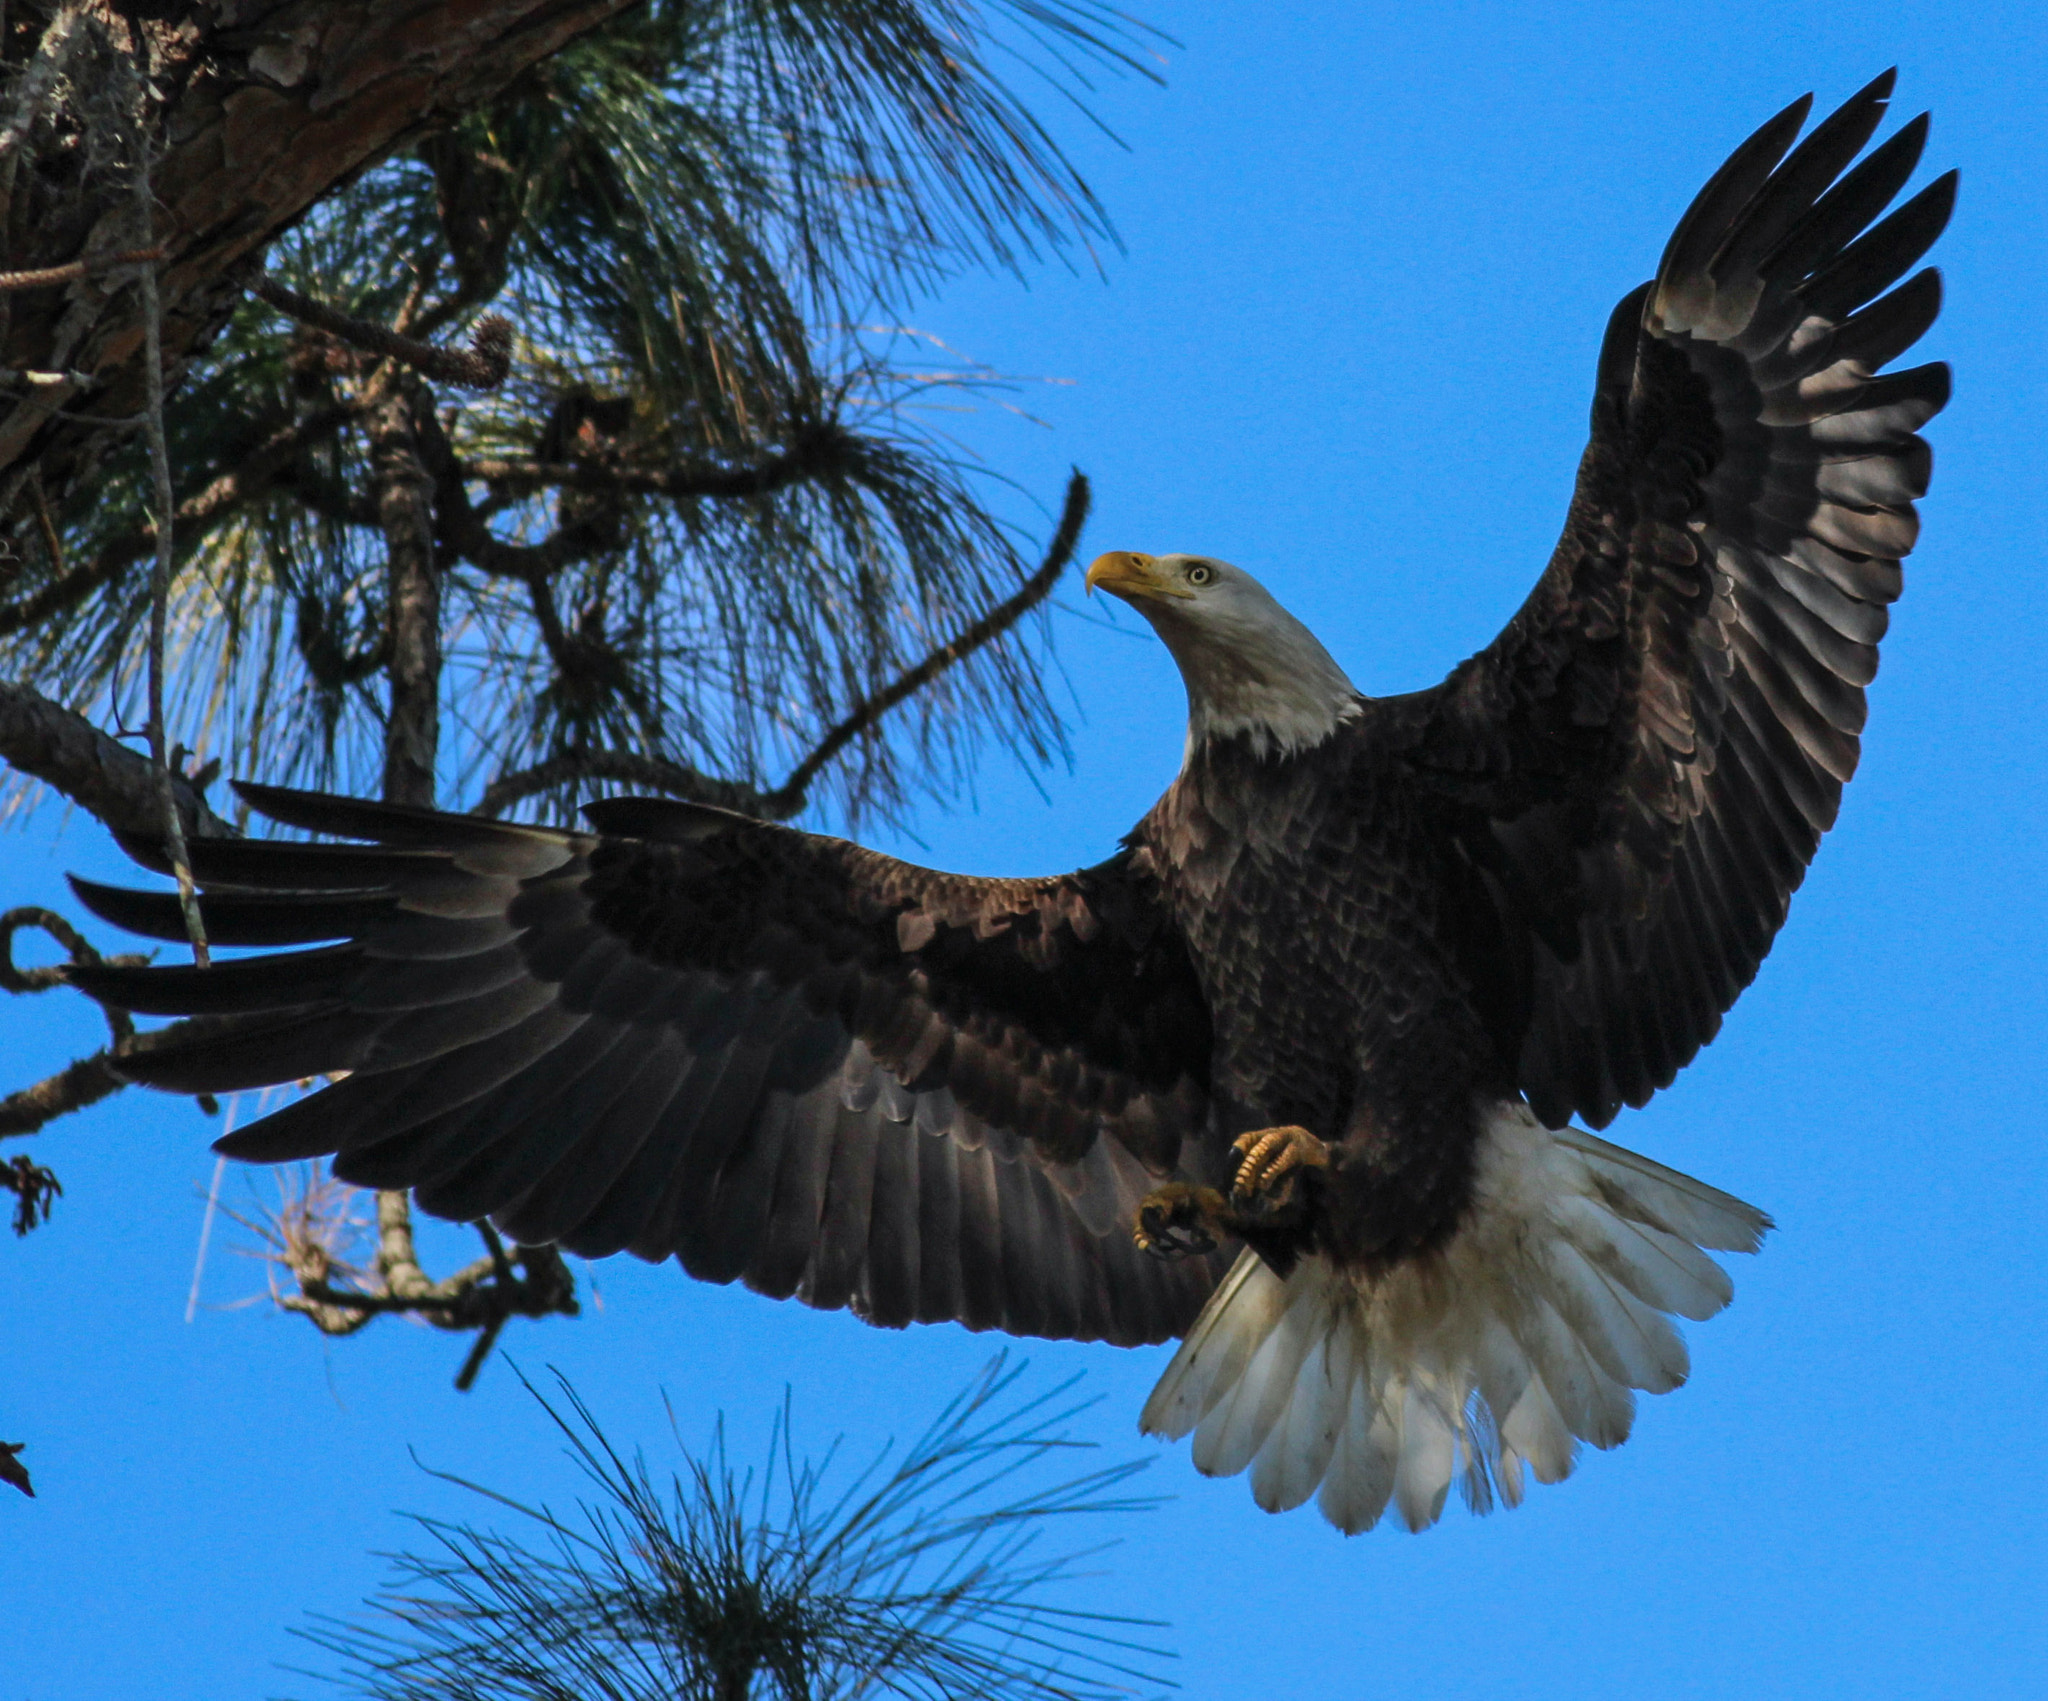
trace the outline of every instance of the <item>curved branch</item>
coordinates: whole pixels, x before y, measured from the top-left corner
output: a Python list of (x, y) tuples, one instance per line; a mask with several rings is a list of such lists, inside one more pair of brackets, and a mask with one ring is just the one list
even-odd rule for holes
[(530, 796), (581, 780), (613, 781), (770, 820), (786, 820), (803, 809), (811, 783), (832, 759), (901, 703), (1008, 630), (1048, 596), (1073, 555), (1092, 500), (1088, 480), (1077, 470), (1070, 478), (1062, 515), (1042, 564), (1011, 596), (860, 704), (832, 728), (778, 789), (766, 792), (706, 774), (670, 759), (627, 751), (571, 750), (493, 781), (471, 813), (493, 817)]
[(949, 642), (940, 646), (882, 690), (867, 698), (833, 728), (797, 766), (783, 785), (764, 799), (776, 819), (786, 818), (802, 809), (809, 786), (832, 759), (896, 707), (982, 647), (1002, 635), (1047, 597), (1073, 554), (1089, 510), (1091, 495), (1088, 479), (1077, 468), (1070, 477), (1061, 518), (1041, 566), (1012, 595)]

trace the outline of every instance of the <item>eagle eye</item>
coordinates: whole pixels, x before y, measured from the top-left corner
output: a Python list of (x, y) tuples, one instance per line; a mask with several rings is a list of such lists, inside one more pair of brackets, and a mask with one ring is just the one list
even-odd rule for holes
[(1208, 584), (1214, 577), (1213, 569), (1203, 564), (1195, 564), (1188, 570), (1187, 579), (1190, 584), (1199, 587)]

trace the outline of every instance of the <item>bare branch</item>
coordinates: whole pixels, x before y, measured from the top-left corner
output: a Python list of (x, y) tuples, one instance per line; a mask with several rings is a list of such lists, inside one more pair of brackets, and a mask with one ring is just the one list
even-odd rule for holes
[[(779, 788), (769, 793), (710, 775), (669, 759), (630, 751), (573, 749), (492, 781), (471, 813), (497, 816), (524, 799), (577, 781), (613, 781), (770, 820), (786, 820), (801, 811), (817, 774), (851, 742), (910, 697), (1011, 627), (1049, 594), (1073, 554), (1088, 512), (1090, 493), (1087, 478), (1077, 471), (1070, 480), (1062, 516), (1041, 566), (1009, 598), (863, 702), (833, 727)], [(544, 627), (552, 605), (537, 600), (536, 612)]]
[(18, 1488), (22, 1492), (33, 1499), (34, 1493), (29, 1475), (16, 1456), (23, 1451), (26, 1444), (0, 1442), (0, 1480)]
[[(101, 731), (83, 716), (22, 684), (0, 680), (0, 758), (19, 772), (46, 783), (118, 833), (145, 840), (159, 839), (162, 829), (155, 772), (149, 759)], [(233, 836), (233, 829), (213, 812), (191, 780), (174, 774), (172, 788), (188, 831), (196, 836)]]
[(584, 528), (559, 528), (538, 544), (515, 544), (495, 536), (470, 500), (464, 472), (440, 420), (431, 407), (416, 409), (415, 424), (419, 457), (434, 481), (434, 518), (437, 538), (443, 550), (491, 575), (539, 585), (565, 567), (600, 553), (601, 542)]
[(279, 1249), (275, 1256), (293, 1274), (300, 1292), (278, 1296), (281, 1307), (308, 1317), (323, 1334), (355, 1334), (377, 1315), (413, 1314), (443, 1331), (480, 1333), (455, 1380), (458, 1390), (468, 1390), (510, 1317), (577, 1316), (580, 1310), (570, 1272), (553, 1246), (507, 1248), (488, 1223), (477, 1224), (487, 1254), (442, 1280), (430, 1279), (417, 1261), (408, 1195), (402, 1191), (379, 1192), (377, 1271), (372, 1277), (353, 1270), (337, 1253), (336, 1214), (346, 1210), (349, 1192), (330, 1181), (316, 1184), (298, 1201), (289, 1201), (274, 1226), (263, 1231)]
[[(0, 1137), (32, 1133), (51, 1120), (102, 1100), (126, 1085), (111, 1071), (110, 1058), (134, 1039), (132, 1018), (126, 1012), (103, 1006), (113, 1045), (34, 1085), (0, 1100)], [(68, 983), (67, 971), (62, 965), (23, 970), (12, 959), (13, 936), (23, 927), (41, 928), (66, 949), (73, 964), (98, 964), (101, 956), (60, 914), (39, 907), (24, 906), (0, 914), (0, 989), (17, 994), (36, 994)], [(53, 1200), (63, 1191), (54, 1173), (23, 1156), (0, 1165), (0, 1190), (15, 1194), (14, 1229), (19, 1237), (49, 1219)], [(139, 965), (146, 958), (122, 955), (114, 962)]]
[(1011, 628), (1047, 597), (1073, 554), (1088, 513), (1091, 497), (1088, 479), (1076, 469), (1070, 479), (1061, 518), (1041, 566), (1012, 595), (948, 643), (941, 645), (879, 692), (866, 699), (832, 729), (797, 766), (783, 785), (764, 799), (772, 818), (785, 819), (802, 809), (810, 785), (827, 764), (851, 742), (876, 725), (890, 711), (969, 656)]
[(53, 579), (62, 579), (66, 573), (66, 564), (60, 536), (57, 530), (38, 471), (32, 471), (27, 481), (31, 502), (49, 561)]
[(163, 244), (148, 248), (123, 251), (94, 258), (84, 258), (64, 265), (14, 272), (0, 272), (0, 293), (7, 293), (77, 281), (92, 275), (130, 265), (155, 263), (166, 257), (168, 250)]
[[(154, 766), (164, 844), (174, 872), (180, 904), (195, 963), (203, 968), (210, 964), (210, 954), (187, 851), (184, 822), (179, 809), (165, 728), (164, 685), (168, 600), (174, 561), (175, 499), (164, 414), (162, 315), (154, 257), (137, 269), (143, 308), (146, 432), (157, 516), (148, 646), (148, 737)], [(144, 72), (134, 62), (132, 44), (129, 55), (115, 57), (128, 79), (135, 217), (139, 234), (148, 237), (153, 230), (154, 204), (149, 177), (150, 149)]]
[(497, 314), (488, 315), (477, 324), (469, 351), (449, 350), (418, 341), (370, 321), (360, 319), (303, 295), (266, 274), (258, 274), (250, 288), (258, 297), (290, 317), (350, 344), (407, 365), (436, 381), (487, 392), (498, 387), (509, 373), (512, 329), (509, 319)]
[(112, 1071), (110, 1050), (102, 1050), (76, 1061), (52, 1076), (0, 1099), (0, 1138), (34, 1133), (51, 1121), (94, 1105), (124, 1088), (127, 1083)]

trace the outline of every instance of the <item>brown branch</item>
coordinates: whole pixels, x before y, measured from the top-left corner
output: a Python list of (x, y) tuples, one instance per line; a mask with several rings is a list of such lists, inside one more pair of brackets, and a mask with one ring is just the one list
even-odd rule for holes
[(851, 742), (911, 696), (1014, 625), (1049, 594), (1073, 554), (1087, 516), (1091, 493), (1085, 476), (1076, 471), (1070, 479), (1062, 516), (1041, 566), (1009, 598), (863, 702), (834, 726), (780, 787), (770, 793), (710, 775), (669, 759), (630, 751), (573, 749), (492, 781), (471, 813), (494, 817), (528, 797), (579, 781), (611, 781), (771, 820), (786, 820), (799, 812), (818, 773)]
[[(101, 731), (83, 716), (47, 698), (26, 685), (0, 680), (0, 758), (18, 771), (51, 786), (118, 833), (154, 842), (162, 832), (154, 772), (149, 759)], [(190, 779), (174, 775), (173, 789), (188, 831), (196, 836), (233, 836), (233, 829), (213, 812)]]
[(1049, 595), (1073, 553), (1089, 511), (1091, 496), (1088, 480), (1078, 469), (1071, 476), (1060, 521), (1042, 564), (1012, 595), (949, 642), (938, 647), (885, 688), (867, 698), (833, 728), (797, 766), (783, 785), (764, 799), (773, 818), (784, 819), (802, 809), (810, 785), (827, 764), (852, 741), (874, 727), (889, 712), (963, 660), (1010, 629)]
[(0, 1138), (33, 1134), (49, 1122), (84, 1109), (113, 1095), (128, 1084), (111, 1070), (112, 1051), (104, 1049), (76, 1061), (52, 1076), (0, 1099)]
[(487, 788), (471, 814), (495, 817), (523, 799), (578, 780), (602, 780), (638, 787), (661, 794), (708, 804), (764, 818), (772, 818), (770, 797), (750, 787), (712, 776), (668, 759), (625, 750), (575, 750), (565, 752), (526, 769), (501, 776)]
[(32, 471), (27, 481), (34, 513), (47, 555), (53, 580), (60, 580), (66, 576), (66, 562), (60, 535), (56, 527), (38, 471)]
[(495, 390), (509, 373), (512, 336), (511, 322), (501, 315), (486, 315), (477, 325), (468, 351), (452, 350), (421, 342), (368, 320), (358, 318), (306, 296), (262, 272), (251, 282), (252, 293), (288, 316), (351, 345), (407, 365), (435, 381), (478, 390)]
[[(192, 528), (206, 527), (266, 490), (298, 456), (351, 419), (359, 409), (353, 403), (330, 405), (271, 434), (241, 463), (177, 506), (174, 524)], [(156, 526), (146, 525), (104, 546), (89, 563), (60, 576), (18, 602), (0, 606), (0, 637), (31, 628), (78, 604), (156, 551)]]
[[(32, 1133), (54, 1118), (74, 1112), (111, 1095), (125, 1084), (111, 1071), (110, 1057), (134, 1040), (133, 1022), (127, 1012), (103, 1006), (113, 1045), (30, 1087), (0, 1099), (0, 1137)], [(66, 949), (72, 964), (98, 964), (101, 956), (60, 914), (38, 907), (24, 906), (0, 914), (0, 989), (16, 994), (36, 994), (67, 983), (68, 975), (63, 965), (22, 970), (13, 962), (13, 937), (23, 927), (41, 928)], [(0, 1164), (0, 1190), (14, 1194), (13, 1230), (20, 1237), (50, 1219), (53, 1200), (63, 1192), (55, 1173), (24, 1156)], [(140, 965), (146, 958), (122, 955), (115, 963)]]
[(709, 464), (638, 467), (593, 461), (557, 462), (508, 457), (464, 461), (459, 468), (462, 478), (514, 491), (561, 488), (597, 493), (658, 495), (675, 499), (734, 498), (770, 494), (787, 486), (843, 468), (850, 436), (835, 425), (819, 425), (800, 432), (790, 447), (754, 463), (731, 466)]
[(437, 414), (429, 407), (417, 411), (415, 422), (420, 460), (434, 480), (434, 517), (437, 540), (446, 556), (466, 561), (490, 575), (538, 585), (568, 566), (601, 552), (601, 541), (586, 529), (572, 526), (557, 529), (539, 544), (515, 544), (499, 538), (490, 529), (469, 498), (464, 470)]
[(125, 251), (93, 258), (82, 259), (63, 265), (13, 272), (0, 272), (0, 293), (7, 293), (77, 281), (101, 272), (129, 265), (152, 264), (165, 258), (169, 250), (160, 244), (150, 248)]

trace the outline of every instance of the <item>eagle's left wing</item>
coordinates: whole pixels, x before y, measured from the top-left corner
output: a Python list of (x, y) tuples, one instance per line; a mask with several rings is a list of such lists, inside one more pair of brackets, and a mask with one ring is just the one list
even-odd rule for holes
[[(1038, 880), (977, 879), (928, 871), (847, 843), (692, 805), (627, 799), (590, 807), (598, 833), (545, 829), (253, 786), (242, 792), (273, 819), (362, 844), (203, 840), (190, 847), (215, 942), (274, 950), (201, 968), (80, 969), (79, 985), (119, 1008), (196, 1018), (153, 1033), (116, 1065), (133, 1079), (177, 1090), (226, 1092), (331, 1073), (343, 1078), (220, 1142), (229, 1155), (272, 1163), (331, 1153), (342, 1180), (412, 1190), (427, 1211), (588, 1255), (676, 1256), (693, 1275), (856, 1312), (879, 1324), (958, 1319), (971, 1327), (1133, 1344), (1181, 1334), (1221, 1273), (1221, 1254), (1169, 1264), (1139, 1253), (1129, 1231), (1139, 1198), (1164, 1178), (1200, 1171), (1207, 1123), (1209, 1019), (1178, 931), (1128, 853), (1095, 869)], [(159, 938), (184, 937), (176, 897), (78, 883), (84, 901), (107, 920)]]
[(1931, 268), (1885, 294), (1940, 234), (1954, 201), (1952, 172), (1873, 225), (1912, 172), (1927, 131), (1923, 115), (1851, 167), (1883, 115), (1893, 79), (1887, 72), (1793, 146), (1809, 105), (1800, 101), (1751, 136), (1701, 192), (1674, 233), (1655, 277), (1616, 308), (1602, 352), (1591, 435), (1565, 531), (1547, 573), (1498, 640), (1432, 691), (1388, 701), (1420, 781), (1453, 805), (1457, 847), (1497, 908), (1498, 931), (1479, 930), (1474, 976), (1505, 976), (1503, 1045), (1534, 1108), (1555, 1126), (1577, 1113), (1598, 1128), (1664, 1086), (1707, 1040), (1762, 961), (1856, 765), (1868, 684), (1930, 471), (1929, 448), (1915, 433), (1948, 399), (1948, 369), (1940, 363), (1877, 375), (1933, 323), (1941, 291)]

